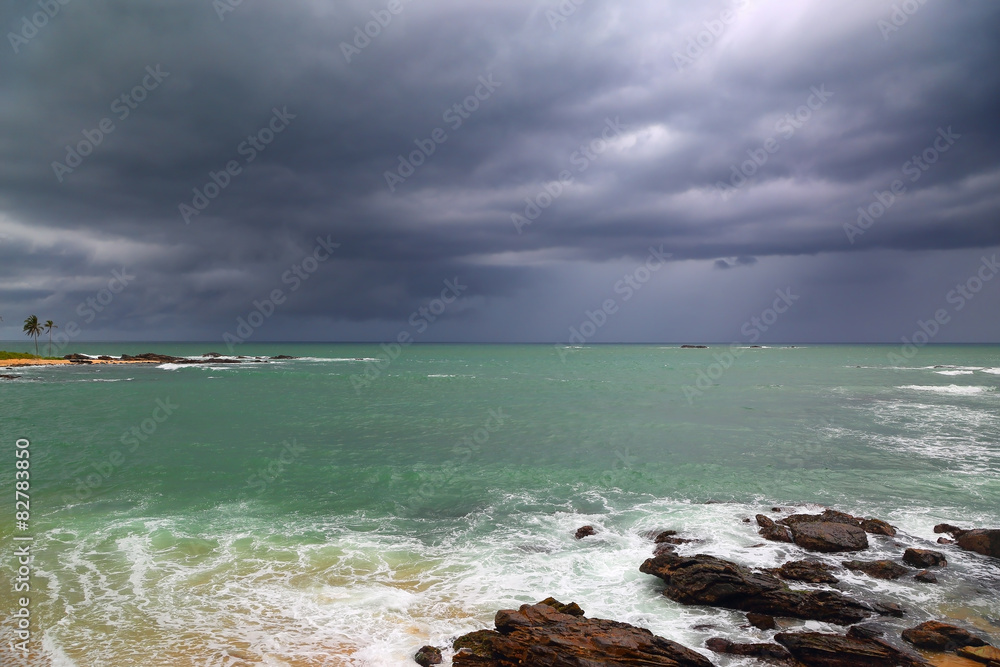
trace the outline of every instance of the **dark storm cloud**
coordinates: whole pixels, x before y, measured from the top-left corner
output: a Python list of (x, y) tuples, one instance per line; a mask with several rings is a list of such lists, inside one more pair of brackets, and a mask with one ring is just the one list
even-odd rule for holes
[[(571, 12), (557, 2), (518, 1), (477, 5), (453, 1), (240, 3), (80, 0), (62, 6), (29, 40), (22, 36), (38, 5), (5, 8), (0, 25), (8, 32), (0, 77), (0, 281), (4, 324), (34, 310), (72, 317), (77, 306), (124, 266), (137, 276), (96, 321), (135, 334), (215, 337), (269, 291), (290, 286), (281, 278), (327, 236), (340, 247), (280, 309), (269, 335), (294, 336), (305, 319), (326, 321), (323, 337), (338, 337), (338, 323), (399, 320), (440, 292), (442, 280), (460, 277), (469, 284), (469, 307), (457, 312), (471, 337), (519, 338), (533, 323), (514, 320), (477, 331), (474, 314), (496, 302), (523, 314), (540, 294), (561, 302), (551, 287), (582, 268), (642, 260), (649, 245), (662, 245), (678, 260), (703, 260), (772, 291), (760, 267), (767, 258), (982, 249), (1000, 244), (998, 155), (1000, 9), (990, 2), (912, 4), (913, 13), (894, 16), (891, 3), (854, 2), (795, 5), (777, 2), (617, 3), (589, 0)], [(847, 283), (857, 270), (854, 262), (822, 266), (825, 279)], [(99, 142), (76, 166), (65, 147)], [(878, 205), (860, 234), (846, 228)], [(952, 138), (944, 151), (934, 148), (941, 131)], [(897, 197), (890, 192), (894, 180), (906, 187)], [(539, 324), (537, 337), (555, 336)]]

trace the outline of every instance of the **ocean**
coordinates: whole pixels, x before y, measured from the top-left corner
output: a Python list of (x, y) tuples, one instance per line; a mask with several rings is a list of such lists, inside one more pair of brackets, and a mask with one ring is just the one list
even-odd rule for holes
[[(819, 345), (681, 349), (676, 345), (417, 345), (388, 352), (379, 345), (244, 344), (238, 354), (300, 357), (268, 363), (15, 368), (16, 380), (0, 380), (0, 567), (4, 582), (17, 580), (16, 536), (31, 536), (31, 654), (24, 660), (10, 650), (21, 593), (0, 586), (1, 664), (105, 667), (214, 665), (407, 665), (422, 644), (446, 647), (459, 634), (491, 626), (495, 611), (551, 597), (579, 603), (589, 615), (630, 622), (701, 651), (719, 665), (745, 664), (704, 650), (707, 637), (747, 638), (742, 613), (674, 604), (659, 594), (661, 582), (637, 571), (653, 548), (647, 532), (671, 528), (699, 541), (680, 547), (680, 553), (710, 553), (755, 566), (776, 566), (792, 557), (792, 546), (762, 541), (746, 518), (778, 506), (788, 511), (826, 507), (887, 520), (901, 529), (894, 544), (873, 548), (870, 557), (899, 557), (899, 545), (933, 545), (935, 523), (1000, 528), (1000, 346), (926, 346), (897, 366), (899, 347)], [(885, 621), (904, 628), (933, 617), (960, 618), (1000, 641), (1000, 569), (978, 555), (951, 551), (941, 585), (876, 580), (846, 571), (841, 579), (907, 607), (907, 618)], [(115, 344), (79, 344), (60, 353), (198, 355), (218, 349), (210, 344)], [(17, 529), (14, 502), (16, 440), (30, 441), (30, 528)], [(574, 530), (592, 524), (598, 535), (577, 541)]]

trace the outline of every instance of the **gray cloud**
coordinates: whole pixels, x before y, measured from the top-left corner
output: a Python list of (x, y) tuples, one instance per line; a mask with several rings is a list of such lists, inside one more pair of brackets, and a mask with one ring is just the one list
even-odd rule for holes
[[(68, 3), (15, 52), (8, 36), (0, 78), (0, 336), (14, 339), (22, 312), (65, 320), (117, 270), (127, 266), (137, 277), (89, 329), (137, 337), (217, 338), (260, 297), (284, 286), (281, 276), (327, 235), (341, 246), (282, 306), (260, 337), (300, 337), (306, 321), (311, 338), (382, 338), (456, 275), (470, 284), (463, 305), (428, 336), (444, 339), (559, 340), (578, 313), (616, 282), (610, 267), (627, 271), (661, 243), (682, 273), (703, 277), (702, 265), (727, 283), (663, 282), (607, 333), (623, 340), (731, 339), (737, 304), (719, 295), (736, 289), (748, 302), (786, 284), (823, 285), (788, 315), (789, 338), (896, 340), (965, 266), (1000, 247), (999, 60), (1000, 7), (988, 2), (923, 4), (894, 31), (885, 32), (892, 5), (862, 1), (794, 6), (778, 2), (618, 3), (591, 0), (553, 24), (559, 3), (522, 0), (482, 6), (446, 0), (407, 3), (386, 21), (386, 2), (242, 4), (220, 18), (209, 1)], [(53, 162), (67, 163), (67, 149), (98, 136), (103, 118), (114, 126), (72, 172), (54, 173)], [(858, 235), (846, 230), (897, 181), (906, 189)], [(962, 338), (995, 340), (996, 327), (986, 307), (971, 309)], [(214, 181), (226, 184), (188, 224), (179, 210)], [(385, 175), (430, 145), (434, 151), (390, 192)], [(925, 170), (912, 164), (948, 127), (956, 138)], [(0, 26), (18, 35), (30, 6), (0, 10)], [(249, 149), (264, 138), (275, 109), (294, 115), (266, 147)], [(919, 299), (897, 277), (915, 264), (926, 268)], [(344, 48), (381, 16), (364, 47)], [(851, 299), (859, 275), (867, 276), (863, 304)], [(168, 72), (152, 87), (148, 67)], [(534, 217), (518, 232), (512, 216)], [(725, 9), (738, 9), (728, 24), (721, 21)], [(497, 82), (486, 96), (481, 77)], [(234, 160), (240, 171), (220, 176)], [(676, 53), (691, 60), (678, 69)]]

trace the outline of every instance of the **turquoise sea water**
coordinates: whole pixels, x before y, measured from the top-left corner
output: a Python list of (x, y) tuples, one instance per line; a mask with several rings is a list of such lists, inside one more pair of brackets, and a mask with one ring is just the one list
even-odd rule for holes
[[(301, 359), (236, 365), (31, 367), (7, 371), (23, 376), (0, 385), (0, 497), (13, 498), (15, 439), (30, 439), (34, 649), (31, 665), (400, 665), (425, 643), (444, 646), (459, 633), (490, 626), (495, 610), (548, 597), (578, 601), (589, 614), (633, 622), (695, 648), (714, 635), (745, 636), (740, 614), (681, 607), (658, 595), (657, 581), (636, 571), (651, 550), (645, 531), (675, 527), (702, 541), (684, 548), (770, 567), (790, 557), (787, 545), (765, 545), (743, 518), (776, 505), (800, 508), (815, 503), (888, 520), (901, 528), (900, 545), (932, 540), (934, 523), (1000, 527), (1000, 346), (931, 346), (897, 367), (888, 358), (895, 346), (809, 346), (742, 349), (730, 365), (726, 345), (692, 351), (675, 346), (425, 345), (409, 347), (388, 364), (379, 345), (264, 344), (241, 346), (241, 355), (295, 355)], [(845, 578), (914, 608), (908, 621), (946, 612), (1000, 634), (1000, 569), (957, 553), (941, 587)], [(88, 344), (64, 352), (199, 355), (213, 348), (202, 344)], [(14, 502), (0, 508), (0, 572), (14, 578)], [(15, 610), (16, 593), (0, 589), (1, 618)], [(584, 523), (596, 525), (599, 535), (577, 542), (571, 533)], [(11, 642), (13, 627), (4, 622), (0, 647)]]

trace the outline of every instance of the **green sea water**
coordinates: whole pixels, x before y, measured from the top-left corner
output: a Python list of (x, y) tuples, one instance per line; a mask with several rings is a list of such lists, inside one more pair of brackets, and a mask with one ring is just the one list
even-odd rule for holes
[[(15, 580), (14, 536), (32, 535), (32, 665), (405, 665), (418, 647), (490, 625), (495, 610), (548, 597), (577, 601), (591, 614), (633, 622), (698, 648), (707, 636), (692, 628), (710, 615), (720, 632), (740, 633), (737, 615), (681, 607), (659, 596), (655, 581), (636, 570), (651, 548), (643, 531), (680, 528), (702, 540), (697, 550), (762, 565), (782, 563), (789, 548), (761, 543), (744, 518), (769, 507), (820, 504), (891, 521), (902, 529), (900, 541), (932, 540), (935, 522), (1000, 527), (1000, 346), (928, 346), (898, 366), (889, 359), (898, 346), (848, 346), (681, 349), (676, 346), (418, 345), (389, 353), (379, 345), (246, 344), (237, 353), (250, 356), (294, 355), (298, 359), (244, 364), (38, 367), (1, 371), (22, 376), (0, 382), (0, 497), (11, 499), (0, 511), (0, 573)], [(975, 557), (957, 554), (954, 581), (935, 589), (892, 582), (858, 584), (915, 606), (913, 619), (939, 612), (967, 614), (987, 632), (1000, 632), (997, 574)], [(14, 524), (15, 440), (31, 441), (31, 525), (25, 533)], [(61, 352), (199, 355), (212, 347), (202, 344), (89, 344)], [(0, 588), (0, 617), (9, 619), (18, 595)], [(597, 525), (599, 536), (578, 542), (571, 533), (582, 524)], [(0, 652), (13, 640), (13, 624), (3, 620)]]

